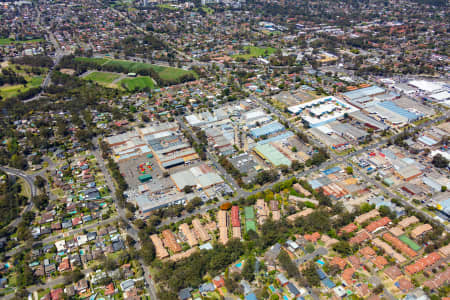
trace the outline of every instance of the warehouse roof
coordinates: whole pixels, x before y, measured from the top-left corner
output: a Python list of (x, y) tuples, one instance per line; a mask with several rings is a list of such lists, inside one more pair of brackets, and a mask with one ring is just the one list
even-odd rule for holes
[(354, 100), (359, 98), (368, 97), (375, 95), (380, 94), (385, 92), (385, 89), (375, 85), (376, 86), (372, 86), (343, 93), (344, 96), (351, 100)]
[(278, 132), (283, 131), (285, 128), (282, 124), (277, 121), (270, 123), (262, 126), (258, 128), (252, 129), (250, 132), (252, 136), (256, 137), (260, 137), (265, 135), (269, 135)]
[(261, 156), (263, 158), (267, 160), (275, 166), (286, 165), (290, 166), (291, 165), (291, 161), (283, 154), (270, 144), (267, 144), (263, 145), (259, 145), (254, 148), (255, 152)]

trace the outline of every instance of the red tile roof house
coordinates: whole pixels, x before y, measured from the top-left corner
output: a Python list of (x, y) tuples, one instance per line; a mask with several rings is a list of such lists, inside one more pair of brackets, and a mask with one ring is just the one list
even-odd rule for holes
[(352, 279), (355, 272), (355, 269), (353, 268), (347, 268), (342, 272), (341, 277), (345, 283), (349, 286), (353, 285), (353, 279)]
[(70, 270), (70, 262), (68, 257), (64, 257), (58, 267), (58, 271), (62, 272)]
[(105, 292), (103, 293), (107, 296), (115, 294), (115, 288), (113, 283), (111, 283), (105, 287)]
[(360, 250), (359, 252), (367, 259), (368, 259), (375, 256), (376, 254), (376, 253), (371, 247), (367, 246), (366, 247)]
[(351, 256), (347, 258), (347, 259), (350, 264), (356, 269), (357, 269), (361, 266), (361, 262), (359, 258), (360, 257), (358, 257), (354, 255)]
[(433, 289), (437, 289), (441, 287), (442, 285), (450, 283), (450, 268), (447, 268), (446, 270), (442, 272), (435, 275), (435, 277), (429, 280), (425, 281), (423, 285), (433, 290)]
[(353, 223), (351, 223), (345, 226), (340, 229), (339, 234), (340, 235), (345, 232), (346, 233), (351, 233), (357, 230), (359, 228)]
[(370, 294), (370, 290), (369, 289), (368, 284), (364, 283), (360, 284), (358, 284), (355, 288), (355, 290), (358, 296), (363, 298)]
[(371, 223), (367, 226), (365, 228), (367, 231), (372, 233), (375, 232), (380, 229), (389, 224), (391, 221), (388, 217), (384, 217), (380, 219)]
[(317, 241), (320, 237), (321, 236), (320, 233), (316, 232), (315, 232), (310, 235), (311, 234), (306, 234), (305, 233), (304, 238), (307, 240), (311, 242), (316, 243)]
[(384, 268), (388, 263), (388, 261), (382, 256), (378, 256), (370, 261), (380, 270)]
[(368, 234), (367, 231), (363, 230), (356, 235), (357, 236), (352, 237), (349, 241), (349, 243), (353, 245), (354, 244), (360, 244), (364, 242), (365, 241), (370, 238), (369, 232)]
[(63, 299), (62, 296), (63, 292), (62, 288), (57, 288), (59, 289), (51, 290), (50, 295), (52, 300), (59, 300)]
[(405, 267), (405, 271), (410, 275), (412, 275), (419, 272), (432, 265), (439, 261), (441, 257), (437, 252), (433, 252), (427, 256), (417, 260), (416, 262), (412, 264)]
[(395, 284), (396, 287), (404, 293), (406, 293), (413, 289), (415, 287), (411, 282), (411, 281), (405, 278), (400, 278)]
[(214, 277), (212, 281), (213, 281), (213, 283), (217, 290), (218, 289), (222, 287), (225, 286), (224, 278), (221, 276), (218, 276)]
[(384, 270), (384, 274), (392, 280), (395, 281), (400, 277), (403, 275), (400, 269), (396, 266), (390, 266)]
[(343, 259), (340, 257), (336, 257), (338, 256), (334, 257), (330, 262), (330, 265), (337, 265), (341, 270), (345, 270), (344, 269), (347, 264), (347, 262)]
[(82, 219), (80, 217), (76, 217), (72, 219), (72, 225), (75, 226), (81, 224), (82, 224)]

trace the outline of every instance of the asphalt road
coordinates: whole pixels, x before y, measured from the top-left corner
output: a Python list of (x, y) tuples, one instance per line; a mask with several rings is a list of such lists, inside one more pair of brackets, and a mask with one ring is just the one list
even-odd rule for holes
[[(26, 288), (29, 293), (33, 294), (33, 293), (38, 291), (39, 290), (51, 289), (56, 286), (59, 285), (64, 284), (65, 282), (64, 276), (57, 276), (59, 277), (49, 279), (43, 284), (34, 285)], [(90, 268), (86, 269), (81, 270), (81, 272), (85, 275), (86, 275), (94, 271)], [(16, 294), (12, 293), (2, 297), (4, 298), (1, 299), (12, 299), (14, 295)]]
[[(138, 234), (138, 232), (132, 223), (126, 218), (126, 211), (119, 206), (115, 197), (116, 189), (114, 182), (106, 166), (99, 149), (99, 144), (97, 139), (94, 139), (93, 142), (95, 149), (93, 153), (101, 170), (105, 177), (106, 183), (111, 193), (112, 198), (115, 202), (116, 206), (120, 219), (126, 224), (127, 224), (126, 228), (127, 234), (131, 236), (134, 240), (138, 241), (138, 246), (140, 240)], [(139, 262), (141, 266), (144, 271), (144, 279), (148, 287), (150, 295), (150, 300), (158, 300), (157, 296), (156, 289), (155, 285), (153, 281), (150, 277), (150, 273), (148, 268), (140, 257)]]
[[(24, 179), (27, 184), (29, 185), (30, 189), (31, 197), (35, 197), (38, 193), (38, 189), (37, 188), (34, 184), (34, 176), (26, 173), (20, 170), (8, 167), (0, 167), (0, 171), (1, 170), (9, 175), (12, 175)], [(20, 216), (11, 222), (7, 227), (18, 227), (16, 226), (20, 223), (23, 214), (29, 211), (33, 208), (33, 203), (31, 199), (30, 199), (28, 203), (25, 207), (23, 211), (21, 212)]]

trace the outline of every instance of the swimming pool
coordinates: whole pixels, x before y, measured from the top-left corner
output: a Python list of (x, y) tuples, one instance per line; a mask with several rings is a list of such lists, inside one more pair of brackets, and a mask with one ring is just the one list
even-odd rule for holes
[(289, 299), (285, 294), (283, 297), (284, 300), (289, 300)]
[(318, 264), (323, 265), (325, 264), (324, 261), (323, 261), (319, 259), (319, 260), (316, 261)]
[(235, 265), (237, 268), (241, 268), (242, 266), (242, 262), (240, 262)]
[(80, 255), (84, 255), (84, 250), (82, 248), (80, 251)]
[(275, 292), (276, 291), (274, 287), (271, 285), (270, 284), (269, 289), (273, 292)]

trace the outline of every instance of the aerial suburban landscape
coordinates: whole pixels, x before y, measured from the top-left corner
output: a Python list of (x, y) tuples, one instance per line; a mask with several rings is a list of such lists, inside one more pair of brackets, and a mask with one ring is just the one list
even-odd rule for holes
[(444, 0), (67, 0), (0, 0), (0, 299), (60, 300), (65, 299), (223, 300), (362, 299), (450, 300), (450, 277), (450, 4)]

